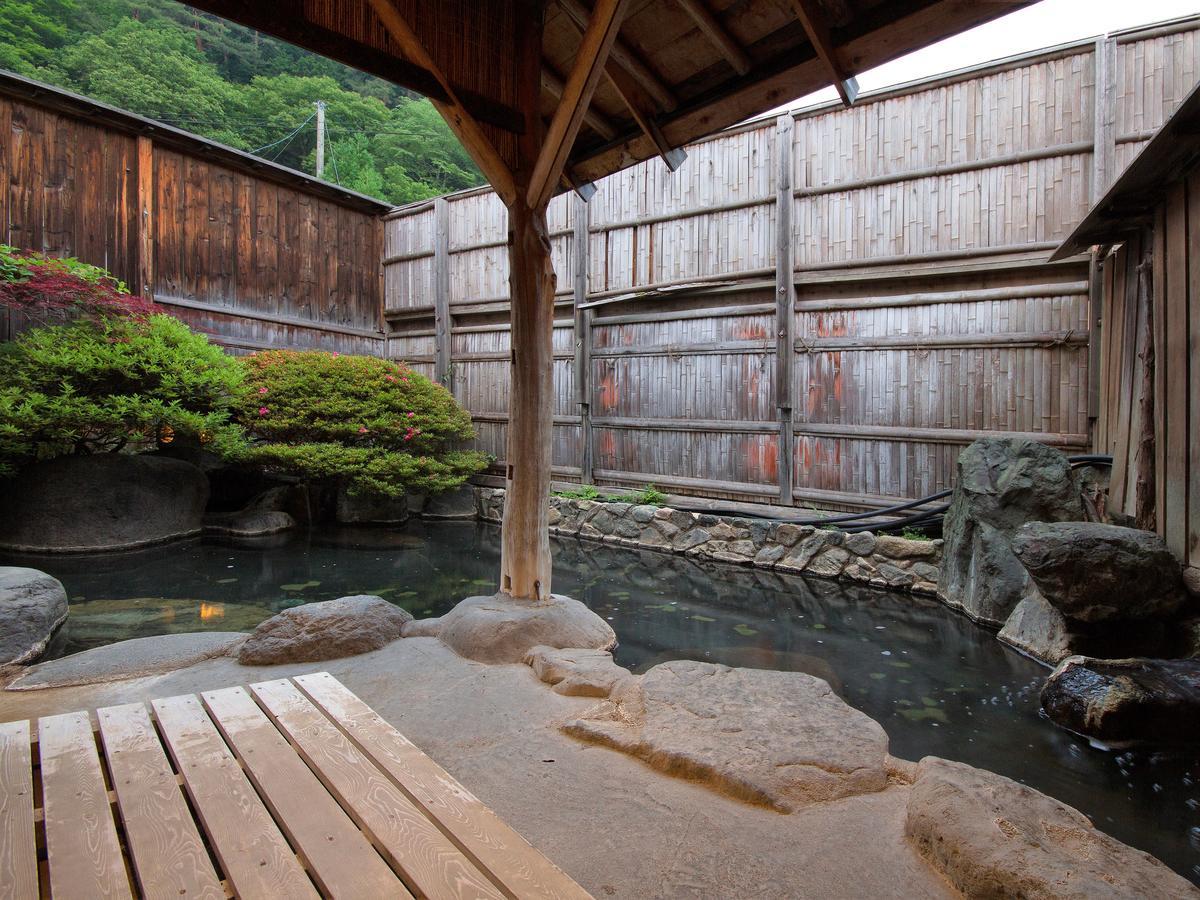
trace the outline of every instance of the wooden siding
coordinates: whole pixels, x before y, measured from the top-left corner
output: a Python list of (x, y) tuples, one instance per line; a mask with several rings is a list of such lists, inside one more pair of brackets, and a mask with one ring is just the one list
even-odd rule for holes
[[(315, 348), (374, 354), (386, 352), (381, 314), (382, 225), (378, 216), (236, 166), (235, 154), (213, 147), (208, 159), (161, 144), (97, 115), (88, 118), (0, 93), (0, 241), (54, 255), (69, 255), (105, 267), (135, 290), (151, 296), (168, 311), (237, 353), (276, 347)], [(0, 313), (0, 338), (18, 333), (30, 323)]]
[(1200, 368), (1195, 361), (1200, 358), (1200, 175), (1194, 168), (1190, 176), (1175, 183), (1154, 213), (1152, 224), (1107, 255), (1099, 266), (1105, 327), (1100, 348), (1100, 414), (1096, 434), (1096, 450), (1114, 455), (1113, 481), (1109, 499), (1109, 511), (1129, 517), (1141, 527), (1156, 529), (1184, 564), (1200, 568)]
[[(560, 476), (745, 500), (866, 504), (926, 494), (951, 484), (960, 447), (982, 435), (1029, 434), (1074, 453), (1091, 446), (1088, 262), (1049, 265), (1044, 260), (1200, 76), (1200, 24), (1195, 19), (1047, 51), (868, 96), (849, 109), (831, 105), (797, 113), (787, 121), (759, 120), (690, 146), (684, 167), (672, 175), (660, 161), (646, 162), (602, 180), (586, 206), (575, 195), (555, 199), (550, 218), (559, 296), (556, 354), (555, 467)], [(393, 357), (409, 357), (448, 382), (479, 423), (479, 446), (504, 461), (509, 354), (504, 210), (493, 194), (481, 189), (398, 211), (386, 220), (386, 285)], [(438, 202), (448, 221), (446, 337), (439, 339), (434, 299), (438, 264), (435, 234)], [(782, 319), (776, 311), (776, 274), (789, 265), (796, 298)], [(786, 237), (778, 235), (781, 202), (790, 206)], [(443, 371), (435, 371), (438, 340), (445, 340)]]

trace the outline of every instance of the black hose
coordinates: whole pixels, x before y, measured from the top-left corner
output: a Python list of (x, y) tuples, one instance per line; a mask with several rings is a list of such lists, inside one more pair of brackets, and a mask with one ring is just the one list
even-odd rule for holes
[[(765, 518), (778, 523), (820, 527), (834, 525), (845, 525), (840, 530), (850, 533), (866, 531), (888, 531), (900, 528), (932, 527), (940, 525), (942, 517), (949, 508), (949, 503), (928, 509), (919, 510), (906, 516), (871, 525), (871, 520), (916, 508), (951, 495), (954, 489), (946, 489), (924, 497), (879, 509), (830, 517), (801, 519), (768, 517), (751, 513), (738, 516), (744, 518)], [(1067, 458), (1072, 468), (1090, 465), (1112, 466), (1112, 456), (1107, 454), (1085, 454)], [(710, 510), (676, 506), (679, 510), (711, 514)]]

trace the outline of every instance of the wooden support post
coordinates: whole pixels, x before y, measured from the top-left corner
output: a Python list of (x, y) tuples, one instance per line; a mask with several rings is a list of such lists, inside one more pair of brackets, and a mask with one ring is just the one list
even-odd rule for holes
[(591, 391), (590, 378), (591, 328), (592, 310), (582, 308), (587, 299), (589, 256), (589, 206), (580, 196), (572, 197), (574, 225), (573, 233), (575, 370), (574, 375), (575, 393), (581, 416), (581, 483), (594, 484), (594, 469), (593, 436), (590, 412)]
[(502, 528), (501, 590), (516, 599), (547, 600), (551, 592), (551, 564), (548, 530), (548, 504), (552, 467), (553, 373), (552, 335), (556, 279), (553, 269), (545, 208), (531, 209), (519, 200), (508, 208), (512, 354), (507, 442), (506, 492)]
[(434, 270), (435, 359), (435, 380), (452, 390), (451, 375), (451, 327), (449, 301), (450, 284), (449, 277), (449, 203), (443, 196), (434, 200), (434, 217), (435, 221), (433, 266)]
[(152, 139), (144, 135), (137, 138), (138, 161), (137, 168), (138, 263), (136, 292), (147, 299), (153, 299), (154, 287), (154, 171), (154, 151)]
[(1095, 43), (1094, 56), (1095, 87), (1094, 92), (1094, 136), (1093, 175), (1091, 189), (1091, 201), (1094, 205), (1103, 197), (1115, 175), (1115, 160), (1116, 142), (1115, 127), (1116, 105), (1115, 62), (1116, 38), (1098, 38)]
[(792, 379), (794, 360), (795, 285), (793, 252), (792, 213), (794, 202), (792, 187), (794, 120), (790, 114), (777, 118), (776, 144), (777, 166), (776, 205), (776, 355), (775, 392), (779, 418), (779, 445), (778, 460), (779, 502), (783, 505), (793, 505), (794, 431), (793, 392)]

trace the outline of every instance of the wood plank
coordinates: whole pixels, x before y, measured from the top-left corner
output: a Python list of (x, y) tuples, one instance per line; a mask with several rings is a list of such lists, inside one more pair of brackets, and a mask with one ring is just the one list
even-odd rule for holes
[(201, 695), (208, 712), (291, 843), (304, 856), (322, 893), (334, 897), (411, 897), (376, 850), (244, 689), (238, 687), (205, 692)]
[(1200, 432), (1200, 365), (1197, 361), (1200, 357), (1200, 177), (1194, 171), (1188, 181), (1188, 266), (1189, 294), (1188, 313), (1189, 333), (1187, 355), (1189, 362), (1189, 405), (1188, 470), (1187, 474), (1189, 494), (1188, 503), (1188, 532), (1185, 562), (1194, 567), (1200, 566)]
[(225, 894), (146, 709), (141, 702), (97, 709), (101, 737), (139, 889), (143, 897), (177, 900), (180, 896), (223, 899)]
[(795, 437), (794, 389), (796, 298), (794, 271), (793, 200), (792, 191), (793, 169), (794, 120), (790, 114), (778, 117), (775, 135), (777, 163), (776, 184), (776, 256), (775, 352), (775, 399), (779, 424), (777, 459), (777, 477), (780, 493), (779, 502), (783, 505), (794, 504), (793, 491)]
[(195, 696), (185, 695), (151, 701), (167, 746), (210, 843), (235, 893), (242, 898), (315, 897), (319, 896), (284, 837)]
[(38, 866), (34, 816), (34, 796), (30, 725), (28, 721), (0, 723), (0, 900), (36, 900), (39, 895)]
[(575, 398), (580, 410), (581, 428), (581, 483), (593, 484), (594, 436), (591, 425), (591, 380), (590, 376), (593, 335), (592, 329), (593, 315), (591, 310), (583, 308), (587, 298), (590, 245), (589, 219), (591, 207), (578, 196), (572, 199), (574, 231), (573, 236), (574, 268), (573, 289), (574, 311), (574, 382)]
[(831, 81), (846, 107), (851, 106), (857, 97), (859, 90), (857, 82), (847, 71), (841, 60), (839, 53), (833, 44), (829, 28), (822, 10), (816, 0), (791, 0), (792, 8), (803, 27), (813, 48), (827, 70)]
[(1189, 430), (1188, 415), (1188, 307), (1189, 301), (1187, 221), (1187, 197), (1185, 185), (1181, 182), (1172, 187), (1166, 202), (1166, 342), (1162, 360), (1166, 373), (1166, 394), (1160, 398), (1165, 408), (1166, 432), (1159, 438), (1167, 444), (1165, 477), (1166, 483), (1165, 508), (1159, 511), (1164, 520), (1164, 537), (1169, 548), (1180, 558), (1186, 559), (1188, 486), (1187, 478)]
[(452, 356), (450, 334), (452, 324), (450, 318), (450, 293), (449, 202), (443, 197), (434, 200), (434, 217), (435, 223), (433, 264), (434, 268), (435, 358), (435, 379), (453, 391), (451, 380)]
[(503, 897), (503, 893), (442, 833), (440, 829), (320, 712), (293, 683), (284, 679), (250, 685), (255, 698), (320, 779), (398, 873), (403, 872), (403, 879), (413, 893), (431, 898)]
[(516, 897), (583, 898), (587, 893), (450, 775), (330, 674), (323, 672), (299, 676), (294, 679), (307, 696), (410, 797), (430, 812), (456, 844), (484, 869), (493, 873)]
[(89, 716), (85, 711), (39, 718), (38, 729), (45, 829), (51, 891), (56, 900), (133, 897), (119, 842)]
[(700, 31), (726, 59), (739, 75), (745, 75), (752, 66), (750, 59), (742, 48), (716, 17), (708, 7), (706, 0), (675, 0), (693, 20)]

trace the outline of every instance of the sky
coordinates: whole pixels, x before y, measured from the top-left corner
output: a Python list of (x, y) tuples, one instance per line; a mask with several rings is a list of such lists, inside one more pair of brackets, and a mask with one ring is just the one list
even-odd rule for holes
[[(931, 76), (996, 59), (1159, 21), (1200, 13), (1200, 0), (1044, 0), (1035, 4), (876, 68), (856, 75), (862, 92)], [(832, 87), (780, 107), (771, 113), (837, 99)], [(984, 3), (996, 0), (977, 0)]]

